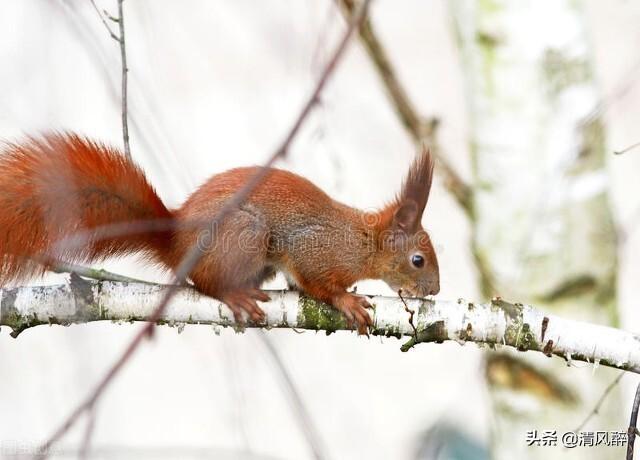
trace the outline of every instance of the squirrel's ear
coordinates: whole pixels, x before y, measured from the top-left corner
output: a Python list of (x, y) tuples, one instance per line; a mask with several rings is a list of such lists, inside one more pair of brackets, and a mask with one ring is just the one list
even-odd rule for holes
[(393, 218), (391, 226), (391, 231), (399, 231), (403, 233), (410, 234), (414, 233), (420, 224), (422, 213), (417, 203), (411, 200), (399, 204), (393, 215)]
[(427, 203), (432, 183), (434, 164), (433, 158), (429, 150), (424, 145), (422, 151), (418, 154), (411, 167), (404, 182), (401, 193), (397, 201), (399, 207), (398, 211), (406, 205), (412, 202), (411, 206), (417, 206), (417, 223), (419, 223)]

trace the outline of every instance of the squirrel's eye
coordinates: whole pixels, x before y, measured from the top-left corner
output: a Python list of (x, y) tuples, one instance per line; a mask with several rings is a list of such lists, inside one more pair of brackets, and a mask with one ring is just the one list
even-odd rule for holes
[(414, 254), (411, 258), (411, 262), (414, 266), (418, 268), (422, 268), (424, 264), (424, 257), (418, 254)]

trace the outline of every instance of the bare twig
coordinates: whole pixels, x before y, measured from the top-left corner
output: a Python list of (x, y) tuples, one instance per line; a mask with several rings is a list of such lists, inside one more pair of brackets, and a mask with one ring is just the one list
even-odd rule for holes
[[(120, 72), (115, 79), (108, 64), (110, 57), (102, 43), (100, 31), (93, 26), (80, 11), (78, 0), (58, 0), (50, 3), (52, 7), (58, 8), (62, 14), (61, 19), (65, 21), (70, 31), (74, 33), (87, 52), (87, 56), (102, 76), (110, 97), (119, 104), (121, 103), (120, 78)], [(129, 128), (131, 128), (130, 135), (136, 137), (137, 143), (142, 150), (156, 152), (168, 149), (172, 157), (176, 157), (173, 142), (160, 113), (157, 109), (155, 101), (150, 98), (148, 88), (141, 86), (137, 90), (138, 102), (134, 107), (135, 99), (129, 98), (129, 108), (139, 107), (143, 109), (143, 115), (134, 111), (128, 113)], [(165, 172), (170, 171), (174, 174), (180, 174), (190, 179), (190, 173), (185, 169), (171, 169), (170, 163), (163, 161), (161, 166)], [(182, 189), (184, 193), (192, 190), (183, 188), (181, 183), (177, 182), (175, 186)], [(139, 122), (144, 118), (144, 128)], [(129, 82), (135, 75), (129, 75)], [(104, 17), (108, 17), (106, 11)]]
[(96, 413), (95, 407), (92, 407), (87, 413), (87, 420), (84, 434), (82, 443), (80, 447), (79, 454), (78, 456), (79, 460), (87, 460), (89, 456), (91, 441), (95, 427), (95, 423)]
[(122, 108), (122, 126), (124, 147), (124, 151), (127, 158), (131, 159), (131, 156), (129, 140), (128, 117), (128, 70), (126, 52), (125, 27), (124, 23), (123, 2), (125, 0), (118, 0), (118, 12), (119, 16), (117, 21), (119, 26), (120, 36), (119, 42), (121, 58), (122, 78)]
[[(126, 51), (126, 44), (123, 5), (123, 0), (117, 0), (118, 4), (118, 18), (111, 16), (106, 10), (102, 13), (98, 8), (94, 0), (90, 0), (92, 5), (106, 29), (111, 37), (118, 42), (120, 49), (122, 75), (121, 78), (121, 109), (122, 129), (124, 149), (124, 153), (127, 158), (131, 159), (128, 123), (128, 71)], [(119, 27), (119, 36), (115, 34), (104, 18), (105, 15), (112, 21), (117, 23)]]
[(630, 422), (627, 433), (628, 438), (627, 441), (627, 449), (626, 460), (633, 460), (635, 439), (638, 433), (637, 424), (638, 413), (640, 402), (640, 384), (638, 384), (631, 413)]
[(64, 253), (64, 250), (83, 247), (92, 242), (149, 232), (165, 232), (177, 229), (195, 229), (200, 228), (210, 221), (203, 219), (191, 219), (185, 222), (176, 223), (175, 219), (169, 218), (159, 218), (155, 219), (146, 219), (102, 225), (85, 230), (80, 230), (69, 236), (62, 238), (56, 242), (51, 249), (49, 256), (53, 256)]
[(112, 16), (106, 9), (102, 11), (104, 12), (104, 14), (107, 18), (113, 22), (117, 23), (119, 20), (119, 18), (117, 17)]
[(616, 378), (608, 385), (601, 396), (593, 409), (577, 427), (572, 431), (576, 432), (580, 432), (593, 417), (598, 414), (601, 407), (603, 403), (609, 394), (619, 383), (623, 376), (624, 376), (625, 372), (620, 372)]
[[(397, 114), (401, 122), (416, 144), (419, 145), (426, 141), (438, 162), (438, 171), (443, 174), (445, 186), (468, 215), (472, 214), (471, 189), (462, 179), (446, 159), (437, 144), (435, 136), (437, 120), (428, 121), (421, 117), (398, 78), (384, 47), (377, 37), (370, 19), (366, 18), (362, 23), (359, 29), (359, 36), (387, 91)], [(355, 7), (355, 0), (337, 0), (343, 14), (347, 17), (351, 17)]]
[(324, 447), (317, 429), (292, 378), (280, 356), (276, 348), (266, 335), (263, 330), (258, 330), (258, 336), (265, 348), (270, 354), (280, 373), (280, 375), (292, 402), (294, 409), (296, 415), (315, 458), (319, 460), (327, 457)]
[(74, 273), (80, 276), (101, 281), (115, 281), (124, 282), (149, 283), (149, 282), (125, 276), (102, 269), (96, 269), (83, 266), (62, 261), (57, 261), (56, 263), (47, 263), (47, 269), (56, 273)]
[(623, 149), (618, 151), (614, 151), (614, 154), (619, 155), (621, 155), (640, 146), (640, 142), (637, 142)]
[[(166, 293), (143, 328), (137, 333), (121, 355), (102, 378), (96, 387), (71, 413), (47, 441), (43, 445), (39, 452), (49, 452), (51, 446), (59, 440), (76, 422), (81, 414), (92, 408), (105, 389), (128, 361), (143, 340), (151, 336), (155, 325), (165, 310), (167, 305), (177, 291), (177, 286), (183, 282), (203, 255), (204, 249), (198, 245), (194, 245), (183, 259), (176, 270), (174, 281), (174, 285), (168, 287)], [(277, 159), (285, 156), (291, 143), (296, 136), (304, 122), (317, 102), (321, 93), (347, 48), (348, 43), (354, 31), (365, 17), (368, 6), (371, 0), (365, 0), (358, 14), (354, 16), (312, 92), (283, 142), (258, 172), (246, 182), (242, 188), (222, 207), (210, 223), (211, 227), (218, 225), (226, 216), (246, 199), (255, 187), (261, 183), (270, 171), (269, 167), (273, 165)]]
[(414, 317), (415, 311), (410, 309), (407, 304), (405, 300), (402, 296), (402, 289), (398, 289), (397, 293), (403, 304), (406, 312), (409, 313), (409, 323), (412, 328), (414, 334), (414, 338), (417, 342), (418, 339), (417, 334), (417, 330), (414, 324)]
[(100, 11), (95, 3), (95, 0), (90, 0), (98, 16), (108, 32), (111, 37), (112, 38), (118, 42), (120, 42), (120, 38), (115, 34), (104, 18), (103, 14)]

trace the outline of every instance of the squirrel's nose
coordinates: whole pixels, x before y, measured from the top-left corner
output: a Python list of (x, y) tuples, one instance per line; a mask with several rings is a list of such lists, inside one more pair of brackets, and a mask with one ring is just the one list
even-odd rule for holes
[(431, 285), (429, 291), (429, 295), (435, 295), (439, 293), (440, 292), (440, 288), (439, 281), (437, 281)]

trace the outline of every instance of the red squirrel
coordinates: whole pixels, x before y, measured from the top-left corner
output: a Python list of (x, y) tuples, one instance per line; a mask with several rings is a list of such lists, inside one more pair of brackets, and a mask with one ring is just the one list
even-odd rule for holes
[[(0, 286), (25, 277), (44, 273), (47, 265), (34, 262), (53, 252), (65, 262), (89, 262), (113, 256), (142, 252), (154, 262), (174, 270), (193, 244), (205, 244), (205, 253), (190, 275), (194, 287), (202, 293), (220, 300), (230, 308), (239, 323), (245, 314), (256, 322), (264, 321), (264, 313), (256, 301), (269, 301), (269, 296), (258, 288), (281, 270), (291, 285), (339, 310), (364, 334), (372, 322), (367, 310), (370, 306), (365, 298), (346, 290), (356, 282), (365, 279), (381, 279), (394, 289), (418, 296), (433, 295), (439, 293), (439, 270), (435, 251), (421, 221), (432, 183), (433, 161), (429, 151), (422, 151), (413, 163), (396, 198), (377, 212), (364, 212), (335, 201), (308, 180), (290, 172), (273, 168), (242, 204), (224, 219), (218, 228), (205, 230), (188, 222), (211, 220), (221, 206), (258, 171), (258, 167), (240, 167), (212, 176), (192, 194), (180, 208), (171, 211), (165, 206), (138, 166), (115, 149), (72, 133), (56, 133), (27, 139), (20, 143), (6, 143), (0, 156)], [(56, 243), (77, 233), (108, 225), (154, 220), (172, 223), (159, 231), (146, 229), (125, 235), (88, 239), (82, 247), (70, 245), (57, 250)]]

